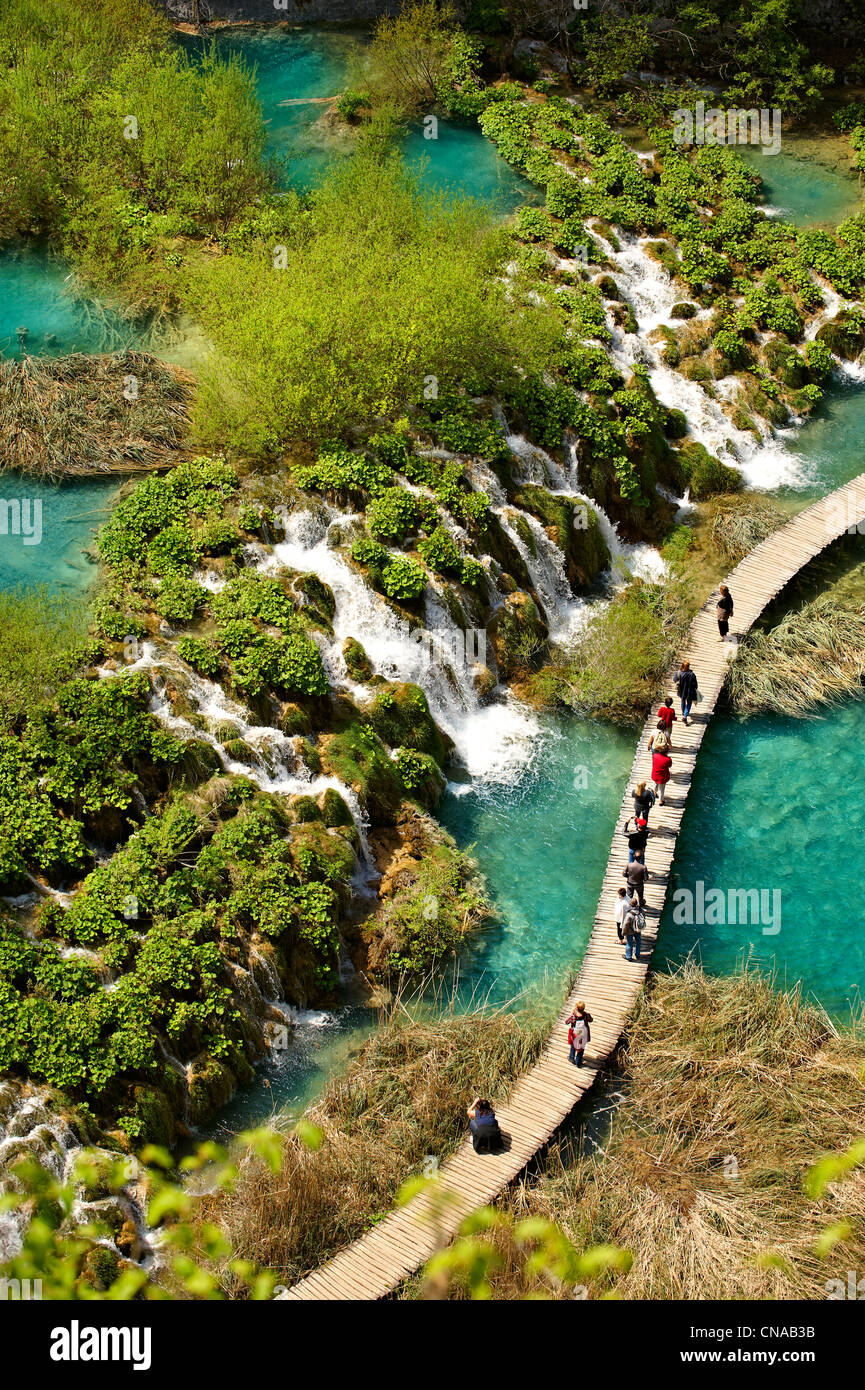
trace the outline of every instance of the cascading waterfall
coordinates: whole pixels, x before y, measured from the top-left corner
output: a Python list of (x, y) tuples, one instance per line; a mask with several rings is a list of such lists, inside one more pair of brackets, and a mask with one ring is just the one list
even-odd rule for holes
[(534, 717), (503, 691), (501, 700), (482, 706), (474, 686), (470, 660), (455, 660), (455, 653), (461, 649), (468, 655), (469, 638), (456, 624), (433, 589), (426, 592), (423, 634), (414, 630), (375, 592), (326, 539), (330, 523), (348, 524), (354, 518), (334, 511), (285, 513), (285, 539), (273, 548), (274, 561), (293, 570), (313, 572), (329, 585), (335, 597), (334, 638), (328, 645), (323, 638), (322, 651), (326, 669), (333, 680), (355, 690), (346, 672), (342, 651), (343, 642), (349, 635), (361, 643), (377, 671), (389, 679), (413, 682), (424, 688), (434, 718), (453, 740), (458, 755), (471, 776), (493, 781), (510, 781), (532, 755), (539, 731)]
[[(788, 451), (783, 437), (792, 436), (795, 426), (772, 432), (768, 425), (760, 426), (764, 433), (758, 442), (750, 432), (735, 428), (717, 400), (710, 398), (699, 384), (688, 379), (662, 361), (658, 345), (649, 341), (648, 335), (662, 323), (670, 323), (670, 309), (683, 297), (666, 270), (643, 249), (646, 239), (620, 233), (621, 251), (609, 249), (608, 256), (613, 265), (613, 277), (634, 309), (638, 327), (637, 334), (628, 334), (612, 324), (611, 358), (622, 373), (627, 376), (638, 362), (648, 366), (650, 381), (660, 403), (683, 410), (692, 437), (725, 462), (739, 468), (748, 487), (771, 490), (784, 485), (802, 485), (804, 479), (801, 461)], [(821, 281), (821, 290), (827, 300), (827, 316), (831, 316), (832, 293)], [(721, 395), (736, 388), (723, 382), (715, 384)], [(696, 317), (706, 317), (708, 311), (703, 310)]]

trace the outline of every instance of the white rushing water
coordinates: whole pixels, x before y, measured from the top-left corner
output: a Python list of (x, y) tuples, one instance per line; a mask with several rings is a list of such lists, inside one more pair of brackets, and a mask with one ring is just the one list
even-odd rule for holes
[[(682, 410), (688, 419), (689, 435), (730, 466), (739, 468), (748, 487), (770, 491), (785, 485), (801, 486), (806, 480), (804, 461), (791, 453), (786, 441), (794, 436), (795, 427), (773, 431), (756, 419), (763, 436), (758, 442), (750, 431), (737, 430), (722, 409), (721, 400), (710, 398), (699, 383), (690, 381), (661, 360), (660, 345), (649, 342), (649, 334), (663, 323), (670, 323), (670, 308), (685, 297), (664, 268), (644, 250), (646, 239), (620, 234), (621, 251), (608, 250), (614, 280), (632, 305), (638, 324), (638, 334), (627, 334), (612, 324), (611, 357), (621, 372), (627, 376), (638, 362), (647, 365), (649, 377), (660, 404)], [(823, 317), (832, 317), (832, 291), (820, 283), (828, 304)], [(732, 382), (715, 384), (722, 400), (726, 391), (735, 390)]]
[(284, 516), (285, 539), (274, 546), (274, 561), (291, 569), (315, 573), (331, 587), (336, 603), (333, 640), (321, 639), (323, 659), (331, 680), (366, 695), (350, 681), (341, 650), (346, 637), (354, 637), (364, 648), (377, 673), (389, 679), (413, 682), (424, 688), (434, 718), (455, 743), (456, 752), (470, 775), (490, 781), (511, 781), (530, 757), (539, 729), (534, 717), (503, 690), (499, 700), (482, 706), (474, 686), (471, 660), (455, 660), (454, 652), (461, 650), (471, 658), (464, 632), (452, 618), (433, 588), (426, 593), (423, 630), (414, 631), (364, 580), (326, 540), (330, 522), (346, 523), (352, 518), (335, 512), (294, 512)]

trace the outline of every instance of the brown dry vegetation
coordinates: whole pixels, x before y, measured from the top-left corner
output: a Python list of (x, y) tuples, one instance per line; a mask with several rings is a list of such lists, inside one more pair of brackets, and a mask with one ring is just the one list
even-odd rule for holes
[(549, 1027), (547, 1020), (526, 1022), (503, 1010), (481, 1010), (466, 1014), (450, 1013), (435, 1021), (411, 1015), (398, 1000), (378, 1031), (363, 1046), (344, 1074), (334, 1078), (305, 1118), (322, 1131), (322, 1145), (313, 1151), (295, 1133), (283, 1137), (283, 1170), (275, 1175), (257, 1156), (246, 1157), (235, 1192), (214, 1198), (207, 1218), (224, 1225), (235, 1255), (276, 1271), (285, 1284), (296, 1280), (369, 1228), (392, 1207), (403, 1182), (421, 1170), (427, 1156), (445, 1157), (466, 1134), (466, 1107), (478, 1093), (487, 1095), (499, 1106), (517, 1077), (535, 1062)]
[[(588, 1297), (609, 1293), (632, 1300), (826, 1298), (826, 1281), (865, 1264), (865, 1173), (861, 1168), (813, 1200), (802, 1185), (808, 1168), (826, 1153), (843, 1151), (865, 1133), (865, 1035), (860, 1031), (840, 1034), (820, 1010), (803, 1002), (800, 992), (775, 993), (767, 979), (752, 971), (721, 979), (709, 979), (690, 963), (674, 974), (657, 976), (638, 1007), (623, 1060), (626, 1071), (624, 1095), (603, 1153), (566, 1162), (563, 1147), (550, 1153), (541, 1171), (511, 1190), (501, 1205), (514, 1217), (540, 1216), (559, 1223), (579, 1251), (608, 1243), (632, 1253), (631, 1270), (604, 1275), (589, 1286)], [(494, 1236), (502, 1257), (502, 1267), (490, 1276), (495, 1299), (521, 1298), (538, 1290), (538, 1278), (526, 1275), (525, 1258), (507, 1227)], [(849, 1233), (824, 1254), (818, 1253), (818, 1237), (834, 1222), (849, 1222)], [(546, 1280), (542, 1290), (548, 1297), (573, 1298), (574, 1288)], [(425, 1288), (419, 1279), (409, 1292), (415, 1297)], [(456, 1280), (450, 1296), (466, 1296)]]
[[(192, 378), (180, 369), (164, 364), (151, 355), (129, 351), (105, 358), (74, 354), (59, 358), (26, 357), (21, 361), (0, 361), (0, 472), (9, 468), (48, 479), (104, 473), (132, 472), (168, 466), (178, 462), (187, 431), (187, 413), (192, 395)], [(127, 399), (124, 389), (137, 391), (135, 399)], [(135, 387), (126, 385), (134, 377)]]

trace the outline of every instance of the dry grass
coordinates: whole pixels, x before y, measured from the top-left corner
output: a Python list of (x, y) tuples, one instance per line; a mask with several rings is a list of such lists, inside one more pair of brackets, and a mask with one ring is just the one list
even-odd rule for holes
[(715, 504), (711, 527), (712, 542), (717, 551), (728, 564), (735, 567), (758, 544), (769, 535), (790, 520), (790, 515), (770, 501), (748, 497), (737, 499), (719, 499)]
[(796, 717), (863, 693), (865, 676), (865, 606), (860, 602), (840, 602), (837, 596), (830, 593), (805, 604), (768, 631), (754, 630), (740, 645), (737, 661), (731, 664), (729, 684), (734, 706), (743, 715), (769, 711)]
[[(77, 354), (56, 358), (25, 357), (22, 361), (0, 360), (0, 470), (14, 469), (48, 479), (104, 473), (131, 472), (168, 466), (176, 462), (185, 440), (193, 378), (147, 354), (129, 351), (104, 358)], [(123, 394), (133, 376), (137, 385), (137, 397), (130, 400)]]
[[(806, 1169), (825, 1153), (844, 1150), (865, 1131), (865, 1037), (860, 1030), (840, 1035), (822, 1012), (804, 1003), (799, 992), (775, 993), (766, 979), (752, 971), (713, 981), (691, 963), (674, 974), (656, 977), (641, 1002), (630, 1033), (623, 1094), (605, 1150), (567, 1163), (561, 1149), (549, 1155), (541, 1175), (529, 1178), (509, 1193), (503, 1203), (515, 1217), (542, 1216), (560, 1223), (579, 1250), (608, 1242), (633, 1254), (629, 1273), (603, 1276), (590, 1290), (591, 1298), (610, 1288), (620, 1297), (637, 1300), (824, 1299), (826, 1280), (865, 1266), (865, 1173), (861, 1169), (813, 1201), (802, 1187)], [(497, 1238), (505, 1263), (492, 1278), (494, 1298), (521, 1298), (528, 1292), (524, 1261), (507, 1230)], [(833, 1221), (849, 1221), (852, 1232), (822, 1258), (814, 1247), (818, 1237)], [(574, 1297), (571, 1287), (548, 1287), (549, 1297)]]
[(523, 1021), (502, 1009), (486, 1009), (429, 1020), (409, 1013), (398, 1000), (378, 1031), (364, 1045), (345, 1073), (332, 1079), (321, 1098), (305, 1116), (323, 1132), (322, 1146), (313, 1152), (291, 1133), (283, 1138), (283, 1170), (276, 1176), (253, 1154), (244, 1159), (235, 1192), (214, 1198), (208, 1216), (223, 1225), (236, 1254), (278, 1272), (281, 1282), (293, 1282), (365, 1231), (392, 1207), (400, 1187), (432, 1155), (443, 1159), (467, 1133), (466, 1106), (479, 1094), (488, 1095), (496, 1105), (502, 1103), (516, 1078), (535, 1062), (548, 1032), (549, 1020)]

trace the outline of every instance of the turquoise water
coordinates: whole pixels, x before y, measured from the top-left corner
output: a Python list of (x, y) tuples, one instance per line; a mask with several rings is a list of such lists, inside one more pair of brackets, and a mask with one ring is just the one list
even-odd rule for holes
[(842, 485), (865, 469), (865, 390), (862, 386), (836, 376), (831, 389), (802, 430), (787, 442), (790, 451), (801, 463), (804, 476), (803, 490), (818, 497)]
[[(779, 987), (802, 981), (803, 989), (836, 1015), (847, 1018), (865, 990), (865, 938), (861, 930), (862, 911), (860, 874), (865, 818), (862, 807), (862, 750), (865, 745), (865, 704), (851, 701), (816, 721), (765, 716), (742, 722), (719, 716), (707, 732), (699, 758), (677, 848), (673, 886), (695, 892), (698, 880), (708, 888), (779, 891), (780, 931), (764, 935), (763, 923), (721, 921), (717, 924), (676, 922), (670, 897), (661, 923), (658, 964), (677, 962), (693, 951), (711, 974), (727, 974), (744, 958), (776, 971)], [(770, 918), (776, 899), (767, 896)]]
[[(94, 580), (97, 570), (82, 552), (91, 544), (95, 531), (106, 520), (118, 488), (116, 481), (85, 481), (58, 487), (42, 484), (33, 479), (4, 474), (0, 478), (0, 515), (7, 517), (7, 534), (0, 533), (0, 589), (31, 588), (44, 584), (53, 589), (80, 592)], [(10, 512), (4, 503), (18, 502), (18, 510)], [(24, 544), (28, 533), (30, 538), (38, 543)]]
[(756, 148), (741, 146), (738, 150), (763, 179), (763, 194), (765, 203), (775, 209), (784, 219), (805, 226), (820, 226), (832, 228), (859, 209), (862, 203), (862, 191), (857, 178), (846, 169), (830, 167), (815, 160), (781, 150), (777, 155), (764, 155)]
[[(478, 860), (497, 910), (497, 918), (485, 926), (462, 955), (454, 973), (447, 972), (439, 987), (446, 999), (454, 992), (459, 1006), (486, 1001), (493, 1004), (528, 1003), (561, 996), (570, 970), (579, 962), (590, 934), (615, 820), (633, 755), (633, 733), (608, 726), (570, 719), (559, 723), (545, 721), (536, 748), (536, 757), (511, 786), (474, 785), (467, 794), (459, 787), (449, 790), (437, 814), (461, 846), (472, 850)], [(247, 1125), (264, 1122), (274, 1109), (293, 1117), (320, 1091), (330, 1071), (340, 1065), (375, 1024), (371, 1010), (348, 1006), (333, 1015), (303, 1016), (295, 1046), (261, 1066), (256, 1081), (221, 1112), (211, 1133), (222, 1138)]]
[(22, 343), (29, 354), (52, 356), (77, 352), (91, 353), (111, 351), (136, 345), (141, 335), (115, 313), (91, 299), (74, 295), (70, 288), (68, 266), (37, 249), (21, 247), (0, 251), (0, 356), (20, 358), (22, 341), (18, 330), (27, 329)]
[[(324, 118), (327, 100), (348, 88), (363, 89), (367, 38), (361, 33), (342, 34), (313, 28), (288, 31), (244, 28), (217, 33), (214, 39), (220, 55), (237, 55), (255, 69), (257, 89), (268, 131), (270, 151), (284, 162), (283, 183), (304, 191), (317, 184), (335, 156), (352, 152), (353, 136), (332, 129)], [(408, 166), (423, 170), (423, 181), (428, 188), (467, 193), (508, 212), (537, 193), (499, 157), (493, 145), (483, 137), (477, 126), (437, 121), (434, 138), (427, 138), (422, 123), (410, 128), (402, 144)], [(201, 40), (181, 35), (185, 47), (193, 53), (201, 50)]]

